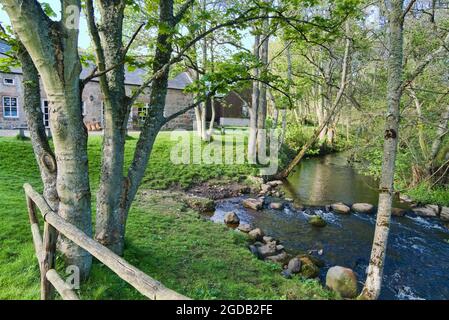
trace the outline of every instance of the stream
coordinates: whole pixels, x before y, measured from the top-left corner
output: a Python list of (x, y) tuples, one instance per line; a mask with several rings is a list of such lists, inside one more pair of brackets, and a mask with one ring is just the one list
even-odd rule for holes
[[(348, 165), (344, 154), (336, 154), (323, 157), (304, 159), (282, 188), (286, 196), (294, 199), (308, 208), (301, 212), (287, 205), (282, 211), (266, 209), (259, 211), (245, 209), (241, 204), (241, 197), (224, 200), (218, 203), (216, 211), (211, 219), (221, 223), (226, 212), (233, 211), (237, 213), (242, 223), (247, 223), (261, 228), (267, 234), (280, 240), (288, 252), (294, 254), (323, 250), (322, 258), (327, 265), (320, 271), (320, 279), (324, 283), (326, 273), (329, 267), (337, 265), (351, 268), (357, 273), (360, 290), (363, 285), (370, 256), (375, 224), (375, 215), (361, 214), (340, 215), (332, 212), (326, 212), (323, 206), (337, 202), (351, 203), (362, 202), (377, 204), (378, 193), (376, 189), (377, 182), (370, 177), (358, 174), (353, 168)], [(382, 288), (380, 299), (449, 299), (449, 230), (437, 219), (419, 217), (407, 212), (405, 217), (392, 217)], [(318, 214), (327, 221), (328, 225), (322, 229), (313, 227), (307, 223), (310, 214)], [(394, 202), (394, 207), (405, 207), (401, 203)]]

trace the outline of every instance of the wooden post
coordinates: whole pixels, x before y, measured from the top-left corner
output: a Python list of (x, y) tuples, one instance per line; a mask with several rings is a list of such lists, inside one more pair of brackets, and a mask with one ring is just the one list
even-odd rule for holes
[(35, 204), (32, 200), (32, 199), (27, 196), (26, 195), (26, 199), (29, 217), (30, 222), (31, 226), (31, 230), (35, 249), (35, 253), (38, 260), (38, 264), (41, 271), (41, 267), (43, 256), (43, 251), (42, 236), (41, 236), (37, 217), (36, 212), (36, 208)]
[(43, 257), (41, 265), (41, 300), (52, 300), (54, 291), (52, 286), (50, 282), (47, 278), (47, 272), (51, 269), (55, 269), (55, 257), (56, 249), (57, 233), (56, 229), (47, 222), (45, 222), (44, 228), (43, 251)]

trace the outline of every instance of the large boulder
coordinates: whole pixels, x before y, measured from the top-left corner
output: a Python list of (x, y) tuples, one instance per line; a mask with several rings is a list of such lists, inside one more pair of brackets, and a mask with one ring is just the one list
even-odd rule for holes
[(269, 209), (278, 210), (282, 210), (284, 206), (283, 203), (279, 202), (273, 202), (271, 203), (270, 203), (269, 207), (271, 208)]
[(297, 257), (296, 257), (292, 259), (288, 262), (287, 269), (291, 272), (289, 273), (295, 274), (300, 272), (301, 270), (301, 260)]
[(225, 214), (224, 219), (224, 223), (229, 224), (235, 225), (240, 223), (240, 220), (238, 216), (235, 212), (229, 212)]
[(449, 207), (442, 207), (441, 210), (440, 214), (440, 218), (442, 221), (449, 222)]
[(319, 216), (317, 215), (313, 215), (315, 216), (311, 216), (308, 222), (313, 226), (316, 227), (325, 227), (327, 224), (325, 220)]
[(305, 278), (309, 279), (318, 277), (319, 273), (319, 267), (313, 263), (311, 259), (308, 257), (304, 256), (299, 258), (301, 262), (301, 268), (300, 275)]
[(247, 198), (249, 199), (244, 199), (242, 202), (243, 206), (245, 207), (256, 211), (262, 209), (263, 205), (263, 199), (259, 198), (257, 199), (251, 198)]
[(351, 209), (346, 205), (342, 203), (336, 203), (331, 205), (331, 209), (335, 212), (341, 214), (349, 214)]
[(368, 213), (366, 214), (374, 213), (374, 206), (368, 203), (356, 203), (352, 205), (352, 209), (354, 212), (361, 213)]
[(194, 196), (190, 196), (186, 198), (185, 197), (184, 201), (190, 208), (197, 211), (201, 213), (209, 213), (215, 211), (215, 202), (212, 200), (207, 198)]
[(248, 224), (242, 223), (244, 224), (239, 224), (238, 228), (237, 229), (242, 232), (247, 233), (249, 233), (252, 229), (252, 227)]
[(351, 269), (338, 266), (334, 266), (328, 270), (326, 277), (326, 286), (333, 290), (337, 292), (344, 298), (355, 298), (357, 295), (357, 278), (355, 274)]
[(252, 230), (248, 233), (249, 236), (256, 241), (263, 241), (264, 233), (260, 228), (256, 228)]
[(417, 207), (413, 208), (413, 211), (416, 215), (426, 217), (435, 217), (438, 215), (439, 211), (438, 206), (432, 205), (427, 205), (423, 207)]

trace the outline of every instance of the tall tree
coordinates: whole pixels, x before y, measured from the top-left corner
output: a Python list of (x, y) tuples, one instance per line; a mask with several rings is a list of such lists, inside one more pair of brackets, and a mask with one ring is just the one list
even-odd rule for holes
[(403, 32), (404, 18), (405, 14), (403, 10), (404, 0), (391, 0), (388, 10), (388, 23), (389, 29), (388, 36), (389, 40), (388, 77), (387, 111), (385, 121), (384, 145), (382, 171), (379, 189), (379, 198), (376, 225), (371, 256), (367, 274), (367, 278), (361, 296), (362, 298), (371, 299), (377, 299), (380, 293), (388, 238), (391, 215), (392, 203), (394, 192), (394, 174), (398, 143), (400, 112), (400, 103), (403, 90), (402, 86), (403, 68)]

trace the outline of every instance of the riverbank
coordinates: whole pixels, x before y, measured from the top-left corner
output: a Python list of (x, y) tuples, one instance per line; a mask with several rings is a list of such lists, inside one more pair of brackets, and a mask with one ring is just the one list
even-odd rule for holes
[[(289, 280), (282, 277), (280, 265), (259, 261), (248, 249), (248, 238), (243, 234), (201, 218), (199, 213), (191, 209), (171, 191), (157, 191), (149, 189), (166, 189), (170, 186), (183, 192), (190, 187), (223, 179), (237, 185), (255, 172), (257, 168), (247, 165), (228, 166), (224, 165), (173, 165), (170, 161), (170, 148), (173, 144), (168, 133), (161, 133), (158, 137), (139, 195), (130, 213), (127, 232), (125, 258), (134, 265), (171, 288), (195, 299), (325, 299), (336, 298), (335, 294), (327, 290), (316, 280), (305, 280), (298, 277)], [(0, 138), (0, 220), (0, 235), (2, 245), (0, 249), (0, 299), (39, 299), (39, 273), (32, 243), (22, 185), (27, 181), (38, 190), (42, 188), (30, 141), (19, 141), (14, 138)], [(84, 299), (142, 299), (140, 295), (101, 264), (94, 263), (91, 278), (81, 287), (80, 296)], [(91, 186), (94, 195), (99, 178), (101, 137), (89, 137), (89, 155)], [(133, 138), (127, 141), (125, 161), (130, 162), (137, 140)], [(61, 259), (57, 258), (58, 266), (64, 275)]]

